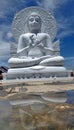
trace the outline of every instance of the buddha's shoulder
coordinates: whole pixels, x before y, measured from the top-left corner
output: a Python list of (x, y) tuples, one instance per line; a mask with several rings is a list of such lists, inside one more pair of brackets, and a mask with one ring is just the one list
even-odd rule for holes
[(25, 34), (21, 34), (20, 37), (28, 37), (32, 35), (32, 33), (23, 33)]
[[(30, 37), (32, 35), (36, 35), (33, 33), (23, 33), (25, 34), (21, 34), (20, 37), (23, 38), (23, 37), (26, 38)], [(43, 32), (39, 33), (38, 32), (37, 36), (48, 37), (50, 37), (49, 34), (45, 33), (41, 33)]]
[(39, 33), (38, 35), (45, 37), (50, 37), (49, 34), (45, 33)]

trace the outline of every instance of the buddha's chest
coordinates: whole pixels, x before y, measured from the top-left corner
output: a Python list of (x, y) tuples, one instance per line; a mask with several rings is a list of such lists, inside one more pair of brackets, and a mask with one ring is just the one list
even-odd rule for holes
[(29, 50), (28, 55), (28, 56), (33, 58), (38, 57), (44, 56), (43, 55), (43, 54), (39, 47), (37, 46), (35, 47), (33, 47)]

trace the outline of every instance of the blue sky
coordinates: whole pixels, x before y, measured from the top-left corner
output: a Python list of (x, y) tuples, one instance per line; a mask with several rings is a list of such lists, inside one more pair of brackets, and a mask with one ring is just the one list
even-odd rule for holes
[(12, 23), (13, 19), (15, 14), (22, 9), (27, 8), (25, 7), (35, 6), (39, 6), (44, 8), (45, 10), (50, 11), (51, 11), (55, 18), (57, 23), (58, 31), (56, 37), (56, 39), (60, 39), (60, 43), (61, 55), (65, 57), (67, 65), (73, 67), (74, 69), (74, 0), (42, 0), (0, 0), (0, 66), (3, 65), (8, 65), (7, 63), (10, 56), (10, 45), (13, 40), (13, 36), (11, 31)]

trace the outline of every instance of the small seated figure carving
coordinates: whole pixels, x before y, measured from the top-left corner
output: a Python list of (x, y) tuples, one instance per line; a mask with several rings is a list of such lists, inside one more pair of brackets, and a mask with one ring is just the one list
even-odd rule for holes
[(51, 37), (46, 33), (42, 33), (41, 30), (42, 22), (41, 18), (38, 13), (32, 12), (34, 13), (31, 13), (27, 20), (27, 26), (29, 30), (29, 33), (21, 34), (18, 41), (17, 53), (17, 57), (10, 58), (8, 62), (9, 62), (11, 68), (24, 67), (29, 67), (37, 65), (48, 66), (62, 66), (64, 62), (64, 58), (61, 56), (55, 56), (54, 53), (53, 44), (51, 40)]

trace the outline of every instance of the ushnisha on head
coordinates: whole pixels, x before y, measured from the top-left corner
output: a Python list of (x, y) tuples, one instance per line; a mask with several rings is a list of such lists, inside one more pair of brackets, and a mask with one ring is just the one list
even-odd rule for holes
[(34, 12), (30, 14), (27, 20), (27, 25), (29, 29), (30, 32), (32, 33), (36, 33), (36, 34), (40, 32), (41, 32), (41, 27), (42, 23), (41, 18), (39, 14), (35, 12)]

